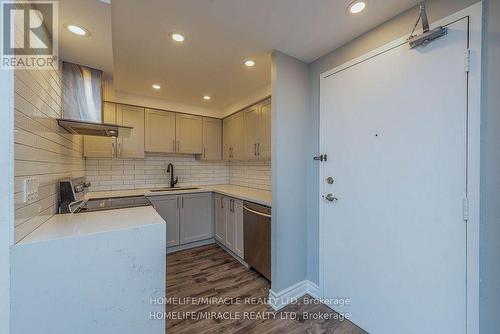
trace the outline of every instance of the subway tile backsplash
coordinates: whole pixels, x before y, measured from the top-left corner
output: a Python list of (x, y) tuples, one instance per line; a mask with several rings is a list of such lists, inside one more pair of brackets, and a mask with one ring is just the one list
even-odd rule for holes
[(254, 162), (230, 162), (229, 174), (230, 184), (266, 190), (271, 191), (271, 161), (256, 161)]
[[(15, 177), (14, 181), (15, 221), (15, 242), (19, 241), (57, 213), (58, 191), (57, 185), (60, 179), (85, 176), (85, 161), (82, 157), (82, 137), (69, 134), (58, 126), (56, 119), (62, 117), (62, 97), (60, 72), (54, 69), (37, 71), (27, 70), (16, 70), (14, 74), (14, 139)], [(24, 202), (22, 183), (25, 178), (36, 178), (39, 183), (38, 197)]]
[(166, 171), (169, 163), (174, 164), (174, 175), (179, 178), (178, 186), (212, 185), (221, 184), (232, 184), (267, 190), (271, 190), (271, 167), (270, 162), (224, 162), (220, 161), (214, 162), (197, 160), (193, 156), (152, 154), (148, 153), (144, 159), (106, 159), (86, 158), (86, 176), (92, 185), (90, 191), (124, 190), (133, 189), (145, 189), (169, 186), (170, 176)]
[(147, 154), (144, 159), (86, 159), (87, 180), (91, 182), (91, 191), (138, 189), (145, 189), (169, 186), (170, 180), (170, 176), (166, 171), (169, 163), (174, 164), (174, 174), (179, 180), (177, 186), (209, 185), (229, 183), (229, 168), (227, 164), (223, 162), (210, 162), (200, 161), (191, 156), (169, 156), (163, 155)]

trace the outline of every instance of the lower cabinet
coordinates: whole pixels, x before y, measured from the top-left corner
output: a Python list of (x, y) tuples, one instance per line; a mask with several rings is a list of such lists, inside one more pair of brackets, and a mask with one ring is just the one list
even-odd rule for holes
[(155, 209), (166, 222), (166, 243), (167, 247), (176, 246), (180, 244), (180, 237), (179, 233), (180, 227), (179, 197), (180, 196), (157, 196), (159, 197), (149, 198), (153, 205)]
[(209, 239), (213, 237), (213, 197), (211, 193), (196, 193), (194, 194), (157, 196), (148, 197), (156, 210), (165, 221), (167, 226), (167, 247), (177, 246), (203, 240)]
[(215, 225), (216, 229), (215, 234), (215, 238), (242, 259), (244, 255), (243, 246), (243, 201), (217, 194), (216, 195), (216, 220)]

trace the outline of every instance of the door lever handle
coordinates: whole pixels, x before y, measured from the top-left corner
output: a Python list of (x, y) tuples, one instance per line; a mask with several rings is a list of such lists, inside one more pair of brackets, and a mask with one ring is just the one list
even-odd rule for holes
[(327, 201), (332, 202), (337, 202), (338, 200), (338, 198), (334, 197), (333, 194), (330, 193), (326, 195), (325, 198)]

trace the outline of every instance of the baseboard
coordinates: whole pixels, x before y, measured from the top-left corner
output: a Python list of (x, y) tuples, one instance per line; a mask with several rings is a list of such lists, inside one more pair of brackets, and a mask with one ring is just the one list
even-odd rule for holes
[(189, 249), (203, 246), (215, 243), (215, 242), (214, 238), (210, 239), (194, 242), (187, 244), (170, 247), (167, 248), (167, 254), (175, 253), (176, 252)]
[(314, 284), (314, 283), (307, 280), (304, 280), (293, 285), (281, 291), (277, 292), (270, 290), (269, 293), (269, 304), (276, 312), (289, 304), (294, 303), (301, 297), (307, 294), (316, 299), (319, 298), (320, 293), (318, 285)]

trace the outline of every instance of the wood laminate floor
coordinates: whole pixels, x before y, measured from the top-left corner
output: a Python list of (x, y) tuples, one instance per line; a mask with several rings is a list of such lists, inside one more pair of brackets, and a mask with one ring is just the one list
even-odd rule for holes
[[(311, 304), (313, 299), (307, 296), (303, 298), (296, 304), (290, 305), (276, 313), (266, 304), (270, 283), (254, 271), (246, 268), (220, 247), (215, 244), (167, 255), (167, 312), (171, 319), (167, 319), (167, 334), (228, 333), (288, 333), (363, 334), (367, 333), (347, 320), (338, 320), (338, 315), (326, 306)], [(324, 319), (306, 319), (308, 315), (322, 315)]]

